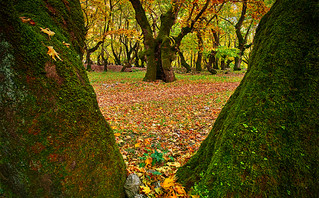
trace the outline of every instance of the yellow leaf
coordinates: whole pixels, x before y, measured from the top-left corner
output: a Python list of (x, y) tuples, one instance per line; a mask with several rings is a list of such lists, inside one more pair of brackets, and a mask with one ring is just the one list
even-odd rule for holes
[(151, 192), (151, 189), (147, 186), (141, 186), (143, 192), (147, 195)]
[(62, 43), (64, 43), (62, 44), (69, 48), (70, 44), (63, 41)]
[(180, 167), (181, 166), (179, 162), (168, 162), (167, 165), (170, 166)]
[(63, 61), (59, 56), (57, 52), (53, 49), (53, 46), (47, 46), (48, 50), (47, 54), (56, 61), (55, 57), (56, 57), (60, 60)]
[(49, 37), (50, 39), (50, 35), (51, 36), (55, 35), (55, 32), (52, 31), (48, 28), (43, 29), (43, 28), (40, 27), (41, 31), (47, 34)]
[(29, 18), (23, 17), (19, 17), (23, 23), (27, 23), (28, 22), (32, 20)]
[(167, 189), (175, 185), (175, 176), (173, 175), (171, 176), (170, 177), (165, 179), (163, 183), (160, 185), (165, 189)]
[(136, 143), (135, 145), (135, 149), (136, 148), (140, 147), (140, 143)]
[(155, 192), (160, 195), (161, 194), (164, 192), (160, 189), (162, 188), (155, 188)]
[(119, 133), (114, 133), (115, 136), (118, 137), (122, 134)]
[(150, 165), (152, 162), (152, 158), (150, 158), (152, 157), (148, 158), (145, 160), (145, 164), (148, 165)]

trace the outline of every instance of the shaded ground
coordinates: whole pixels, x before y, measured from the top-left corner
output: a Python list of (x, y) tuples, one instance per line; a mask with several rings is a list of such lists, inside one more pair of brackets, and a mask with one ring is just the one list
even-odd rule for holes
[(216, 76), (209, 75), (205, 76), (183, 75), (177, 75), (178, 81), (171, 83), (164, 83), (160, 81), (151, 83), (141, 81), (142, 78), (135, 78), (135, 74), (143, 76), (144, 72), (121, 73), (121, 76), (114, 77), (117, 73), (106, 73), (94, 74), (94, 72), (89, 74), (92, 84), (96, 92), (99, 105), (103, 115), (113, 128), (118, 145), (128, 167), (128, 171), (137, 173), (144, 181), (145, 185), (150, 187), (151, 192), (145, 193), (150, 196), (163, 197), (161, 193), (156, 193), (154, 183), (156, 181), (162, 181), (169, 176), (175, 173), (176, 169), (181, 165), (185, 163), (198, 148), (200, 144), (205, 138), (211, 129), (212, 125), (229, 97), (239, 84), (243, 74), (222, 75)]

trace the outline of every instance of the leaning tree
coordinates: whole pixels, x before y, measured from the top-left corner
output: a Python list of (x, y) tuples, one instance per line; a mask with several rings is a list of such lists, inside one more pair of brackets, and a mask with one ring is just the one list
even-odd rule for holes
[(0, 130), (0, 196), (13, 197), (124, 197), (123, 187), (126, 175), (125, 165), (116, 144), (112, 130), (103, 117), (99, 109), (94, 91), (90, 85), (81, 61), (83, 51), (85, 30), (80, 4), (78, 0), (6, 0), (0, 2)]
[(278, 0), (260, 22), (256, 35), (247, 73), (239, 86), (229, 100), (218, 117), (211, 132), (195, 155), (182, 167), (177, 172), (179, 179), (188, 188), (194, 186), (195, 191), (199, 194), (210, 197), (317, 197), (319, 192), (318, 145), (319, 113), (319, 36), (318, 31), (319, 13), (317, 0)]

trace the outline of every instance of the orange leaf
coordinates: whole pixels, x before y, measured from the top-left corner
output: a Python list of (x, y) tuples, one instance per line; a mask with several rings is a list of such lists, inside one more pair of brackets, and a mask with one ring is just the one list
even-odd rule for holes
[(118, 137), (122, 134), (119, 133), (114, 133), (115, 136)]
[(173, 175), (171, 176), (170, 177), (165, 179), (163, 183), (160, 185), (165, 189), (167, 189), (175, 185), (175, 176)]
[(184, 189), (185, 188), (181, 186), (177, 186), (176, 185), (175, 190), (178, 194), (185, 195), (186, 195), (186, 193)]
[(63, 42), (63, 46), (64, 44), (68, 49), (70, 45), (70, 44), (63, 41), (62, 44)]
[(146, 165), (150, 165), (152, 162), (152, 158), (151, 157), (147, 159), (146, 158), (145, 163)]
[(29, 18), (23, 17), (19, 17), (23, 23), (27, 23), (28, 22), (32, 20)]
[(55, 57), (56, 57), (60, 60), (63, 61), (59, 56), (57, 52), (53, 49), (53, 46), (47, 46), (48, 50), (47, 54), (56, 61)]

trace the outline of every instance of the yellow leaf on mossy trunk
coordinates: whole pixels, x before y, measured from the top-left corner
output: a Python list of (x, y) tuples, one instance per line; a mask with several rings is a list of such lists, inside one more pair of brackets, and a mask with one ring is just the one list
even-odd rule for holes
[(59, 56), (57, 52), (53, 49), (53, 46), (47, 46), (48, 50), (47, 54), (56, 61), (55, 57), (56, 57), (60, 60), (63, 61)]

